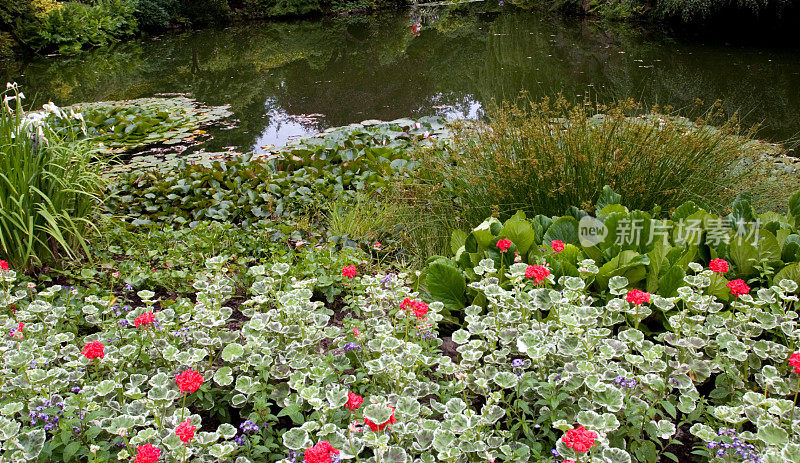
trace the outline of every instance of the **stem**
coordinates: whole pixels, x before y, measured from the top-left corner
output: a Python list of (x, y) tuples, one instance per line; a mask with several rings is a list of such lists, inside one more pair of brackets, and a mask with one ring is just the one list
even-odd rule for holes
[(793, 427), (793, 422), (794, 410), (795, 410), (798, 397), (798, 395), (800, 392), (800, 375), (798, 375), (798, 381), (795, 394), (793, 399), (789, 425), (790, 430), (790, 432)]
[(182, 404), (181, 417), (180, 422), (182, 422), (184, 417), (185, 409), (185, 405), (187, 393), (184, 393)]

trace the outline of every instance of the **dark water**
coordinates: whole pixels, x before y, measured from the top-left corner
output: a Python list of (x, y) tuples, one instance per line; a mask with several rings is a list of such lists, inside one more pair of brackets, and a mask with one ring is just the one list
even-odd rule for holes
[(217, 132), (210, 148), (233, 146), (245, 149), (286, 142), (288, 138), (366, 119), (386, 119), (433, 114), (476, 117), (492, 100), (513, 99), (524, 89), (534, 98), (563, 92), (568, 98), (603, 101), (631, 97), (647, 103), (689, 108), (698, 97), (708, 103), (721, 98), (727, 111), (740, 111), (748, 124), (764, 123), (759, 136), (777, 142), (800, 136), (800, 47), (776, 47), (768, 43), (750, 47), (720, 42), (706, 45), (696, 38), (682, 38), (662, 32), (646, 32), (638, 27), (572, 20), (510, 7), (474, 3), (455, 7), (442, 7), (355, 17), (247, 24), (221, 29), (168, 34), (157, 38), (125, 43), (112, 49), (93, 51), (73, 58), (51, 57), (32, 61), (1, 64), (0, 77), (20, 82), (27, 96), (37, 107), (49, 99), (60, 105), (89, 101), (144, 97), (162, 93), (187, 93), (205, 104), (231, 104), (239, 128)]

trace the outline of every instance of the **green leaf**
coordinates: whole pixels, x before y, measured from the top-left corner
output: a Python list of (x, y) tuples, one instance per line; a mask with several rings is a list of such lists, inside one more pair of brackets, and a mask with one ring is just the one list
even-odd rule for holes
[(800, 191), (797, 191), (790, 197), (789, 202), (789, 212), (794, 221), (795, 228), (800, 227)]
[(392, 412), (389, 408), (383, 405), (375, 404), (370, 404), (364, 408), (363, 416), (367, 419), (378, 425), (384, 424), (390, 419)]
[(659, 280), (658, 287), (659, 287), (658, 294), (659, 294), (665, 297), (671, 297), (676, 295), (678, 288), (684, 285), (684, 278), (686, 275), (683, 269), (676, 265), (670, 268)]
[(468, 235), (467, 233), (461, 230), (454, 230), (451, 234), (451, 238), (450, 242), (451, 252), (455, 255), (462, 246), (464, 246)]
[(740, 237), (735, 237), (731, 240), (728, 252), (730, 259), (736, 267), (736, 270), (740, 275), (747, 276), (755, 273), (755, 266), (758, 262), (758, 249), (751, 244), (750, 240)]
[(631, 250), (623, 251), (601, 267), (596, 276), (596, 282), (601, 289), (607, 289), (609, 280), (614, 276), (622, 276), (626, 277), (631, 285), (645, 278), (646, 274), (645, 265), (649, 263), (647, 255), (643, 255)]
[(501, 236), (508, 237), (516, 246), (518, 252), (523, 255), (528, 252), (530, 248), (535, 242), (536, 234), (531, 225), (524, 217), (523, 213), (521, 217), (518, 214), (506, 221), (500, 233)]
[(599, 211), (603, 210), (606, 206), (614, 204), (619, 204), (622, 198), (620, 194), (615, 193), (609, 185), (605, 185), (602, 190), (602, 191), (595, 204), (595, 213), (599, 215)]
[(339, 389), (337, 390), (328, 390), (326, 394), (327, 399), (330, 405), (331, 409), (338, 409), (342, 407), (348, 400), (348, 391), (345, 389)]
[(464, 309), (466, 300), (466, 279), (462, 271), (457, 268), (451, 261), (442, 258), (435, 261), (428, 266), (426, 273), (426, 283), (429, 293), (434, 300), (442, 302), (447, 310), (458, 309)]
[(788, 433), (782, 428), (770, 422), (759, 427), (756, 436), (767, 445), (782, 446), (788, 442)]
[(240, 344), (234, 343), (229, 343), (224, 348), (221, 355), (224, 361), (231, 362), (238, 359), (242, 356), (244, 352), (244, 348)]
[(513, 373), (509, 372), (498, 372), (493, 379), (496, 384), (502, 388), (508, 389), (516, 386), (519, 378)]
[(297, 451), (308, 447), (313, 444), (308, 434), (308, 432), (300, 428), (292, 428), (284, 433), (282, 437), (282, 441), (287, 448)]
[(602, 452), (603, 461), (607, 463), (631, 463), (632, 459), (629, 453), (623, 449), (612, 447), (604, 448)]
[(81, 443), (77, 441), (73, 441), (68, 444), (64, 449), (63, 454), (63, 462), (69, 462), (72, 458), (77, 452), (80, 448)]
[(664, 239), (657, 239), (652, 250), (647, 254), (650, 262), (647, 269), (646, 286), (646, 291), (652, 293), (657, 293), (659, 285), (659, 276), (662, 266), (671, 247)]
[(38, 428), (26, 433), (21, 434), (18, 439), (23, 451), (23, 457), (27, 460), (32, 460), (37, 458), (40, 454), (44, 446), (46, 434), (43, 428)]
[(773, 278), (773, 283), (778, 283), (785, 279), (792, 280), (799, 284), (800, 284), (800, 262), (795, 262), (782, 268)]
[(542, 242), (548, 245), (553, 241), (556, 240), (576, 245), (576, 246), (580, 244), (578, 236), (578, 221), (573, 217), (564, 216), (559, 218), (549, 227), (544, 235)]

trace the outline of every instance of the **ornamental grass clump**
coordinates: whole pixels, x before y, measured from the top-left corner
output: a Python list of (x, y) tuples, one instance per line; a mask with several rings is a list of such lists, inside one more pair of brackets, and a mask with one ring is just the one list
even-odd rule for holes
[(537, 103), (505, 103), (489, 110), (486, 122), (457, 125), (452, 143), (444, 149), (432, 149), (420, 154), (422, 165), (418, 181), (403, 186), (401, 196), (410, 204), (409, 229), (423, 217), (429, 225), (423, 228), (431, 240), (431, 221), (450, 229), (472, 227), (490, 215), (509, 216), (519, 209), (529, 213), (551, 215), (562, 214), (569, 204), (591, 212), (604, 185), (609, 185), (628, 200), (632, 209), (650, 210), (658, 205), (667, 210), (691, 199), (711, 210), (720, 210), (739, 193), (750, 190), (760, 171), (760, 158), (751, 140), (752, 132), (742, 131), (735, 116), (728, 119), (715, 104), (702, 118), (691, 120), (654, 108), (648, 111), (632, 101), (624, 101), (607, 106), (573, 105), (562, 98), (544, 99)]
[[(90, 217), (99, 203), (98, 195), (104, 183), (97, 164), (92, 162), (93, 149), (86, 144), (65, 142), (43, 120), (43, 113), (24, 113), (22, 102), (24, 97), (15, 84), (8, 84), (0, 108), (0, 257), (8, 261), (17, 269), (26, 270), (43, 265), (59, 257), (74, 258), (87, 251), (86, 233), (92, 227)], [(80, 116), (66, 114), (50, 103), (45, 111), (56, 113), (58, 117), (69, 120), (76, 125), (80, 124)]]

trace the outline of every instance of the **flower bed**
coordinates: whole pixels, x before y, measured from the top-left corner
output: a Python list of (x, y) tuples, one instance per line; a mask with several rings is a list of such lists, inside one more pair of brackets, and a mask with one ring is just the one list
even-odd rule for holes
[[(1, 432), (5, 460), (84, 461), (279, 461), (283, 459), (325, 462), (356, 458), (366, 461), (657, 461), (659, 457), (678, 461), (681, 447), (693, 446), (699, 459), (735, 458), (739, 461), (791, 461), (800, 451), (797, 431), (800, 419), (792, 404), (800, 372), (796, 302), (797, 283), (787, 279), (768, 287), (732, 289), (737, 295), (726, 305), (708, 291), (715, 272), (693, 262), (675, 297), (663, 297), (632, 289), (623, 275), (610, 278), (606, 300), (588, 295), (587, 286), (599, 270), (593, 260), (580, 261), (580, 276), (562, 276), (551, 290), (526, 278), (527, 264), (515, 263), (503, 273), (511, 286), (499, 286), (499, 272), (488, 258), (473, 270), (482, 277), (469, 286), (486, 297), (486, 307), (467, 306), (463, 327), (442, 338), (443, 303), (424, 304), (406, 284), (407, 274), (361, 275), (357, 267), (341, 268), (350, 303), (336, 313), (312, 298), (314, 281), (290, 279), (289, 265), (254, 266), (247, 300), (234, 309), (225, 305), (233, 290), (221, 259), (211, 259), (194, 284), (196, 301), (159, 301), (150, 291), (138, 291), (141, 306), (122, 311), (112, 294), (82, 296), (82, 290), (17, 284), (14, 270), (3, 270), (2, 321), (8, 335), (3, 342)], [(652, 313), (666, 318), (665, 331), (655, 334), (636, 327)]]

